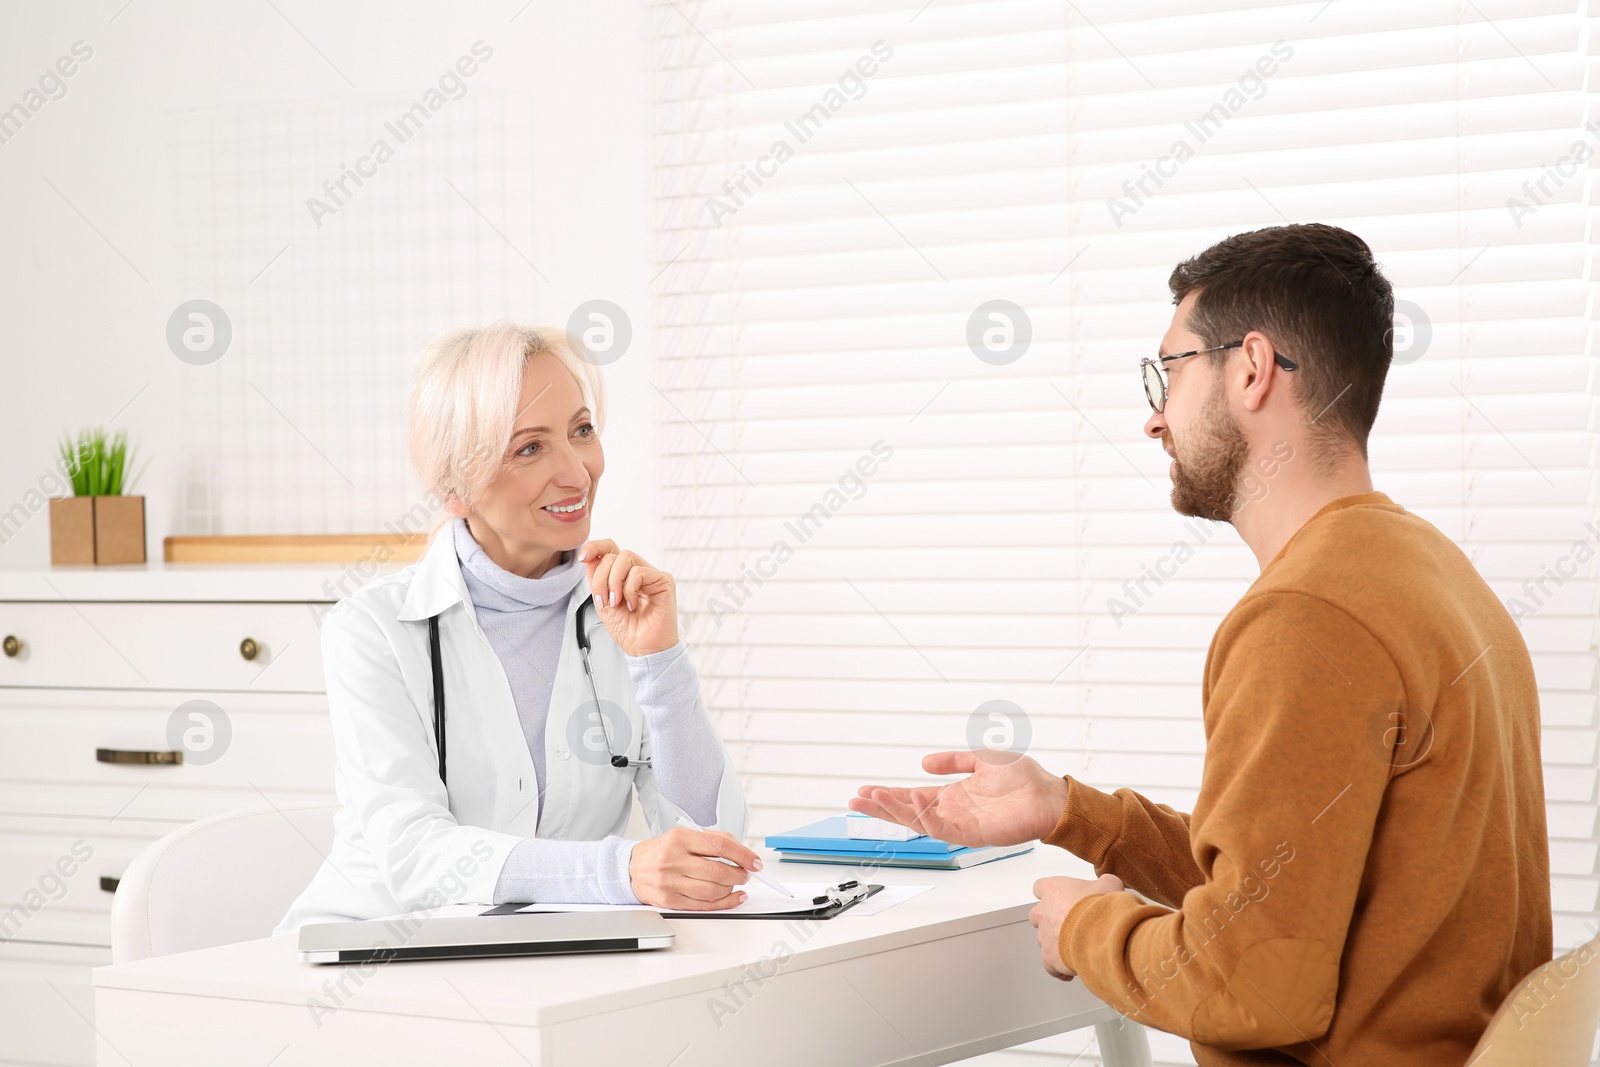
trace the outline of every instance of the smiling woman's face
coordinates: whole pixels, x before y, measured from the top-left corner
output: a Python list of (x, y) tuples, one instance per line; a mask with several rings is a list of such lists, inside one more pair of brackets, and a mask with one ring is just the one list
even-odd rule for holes
[(604, 469), (604, 454), (578, 383), (555, 356), (539, 355), (526, 363), (511, 440), (498, 475), (484, 490), (467, 514), (469, 529), (492, 561), (512, 573), (535, 578), (559, 562), (561, 553), (581, 546), (590, 536), (590, 520), (597, 486)]

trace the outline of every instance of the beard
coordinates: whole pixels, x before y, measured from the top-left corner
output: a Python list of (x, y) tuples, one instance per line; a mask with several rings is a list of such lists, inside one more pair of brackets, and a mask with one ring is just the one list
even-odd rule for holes
[(1212, 394), (1198, 424), (1186, 434), (1186, 444), (1181, 453), (1174, 440), (1168, 442), (1176, 453), (1180, 453), (1173, 469), (1172, 506), (1179, 514), (1230, 523), (1239, 498), (1237, 487), (1249, 453), (1248, 443), (1227, 408), (1220, 386)]

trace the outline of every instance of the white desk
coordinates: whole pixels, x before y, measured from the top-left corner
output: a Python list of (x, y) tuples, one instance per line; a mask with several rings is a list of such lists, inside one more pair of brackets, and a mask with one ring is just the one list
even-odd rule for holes
[[(1054, 874), (1091, 875), (1085, 863), (1059, 850), (1040, 845), (1030, 854), (959, 872), (882, 869), (870, 872), (871, 881), (936, 887), (873, 917), (844, 914), (829, 921), (675, 920), (676, 945), (656, 952), (346, 966), (301, 964), (292, 937), (271, 938), (99, 968), (95, 972), (99, 1065), (240, 1065), (283, 1067), (369, 1062), (393, 1065), (467, 1063), (476, 1067), (623, 1064), (647, 1067), (808, 1063), (828, 1065), (941, 1064), (1095, 1024), (1107, 1067), (1147, 1067), (1150, 1053), (1142, 1029), (1119, 1018), (1077, 981), (1063, 984), (1044, 973), (1028, 917), (1035, 878)], [(776, 862), (768, 852), (768, 871), (781, 880), (817, 883), (855, 876), (853, 868)], [(313, 1013), (313, 998), (334, 1010)]]

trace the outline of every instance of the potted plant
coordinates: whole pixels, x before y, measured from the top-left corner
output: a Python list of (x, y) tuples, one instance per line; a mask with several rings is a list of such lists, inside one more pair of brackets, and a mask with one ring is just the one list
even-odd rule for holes
[(125, 430), (109, 436), (103, 428), (81, 430), (76, 439), (66, 434), (57, 448), (63, 471), (70, 479), (74, 496), (50, 499), (51, 560), (53, 564), (103, 564), (142, 563), (146, 561), (144, 497), (124, 494), (138, 475), (125, 476), (132, 457)]

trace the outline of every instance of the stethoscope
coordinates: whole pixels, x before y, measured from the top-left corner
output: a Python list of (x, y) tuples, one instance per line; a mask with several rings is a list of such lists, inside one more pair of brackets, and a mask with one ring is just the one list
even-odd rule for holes
[[(611, 766), (622, 769), (632, 766), (653, 766), (652, 759), (632, 759), (613, 750), (605, 715), (599, 697), (590, 661), (590, 640), (582, 624), (583, 608), (594, 607), (594, 597), (590, 594), (575, 613), (575, 633), (584, 670), (589, 682)], [(445, 702), (438, 620), (439, 615), (428, 618), (430, 654), (433, 681), (434, 731), (438, 761), (438, 773), (442, 784), (446, 781)]]

